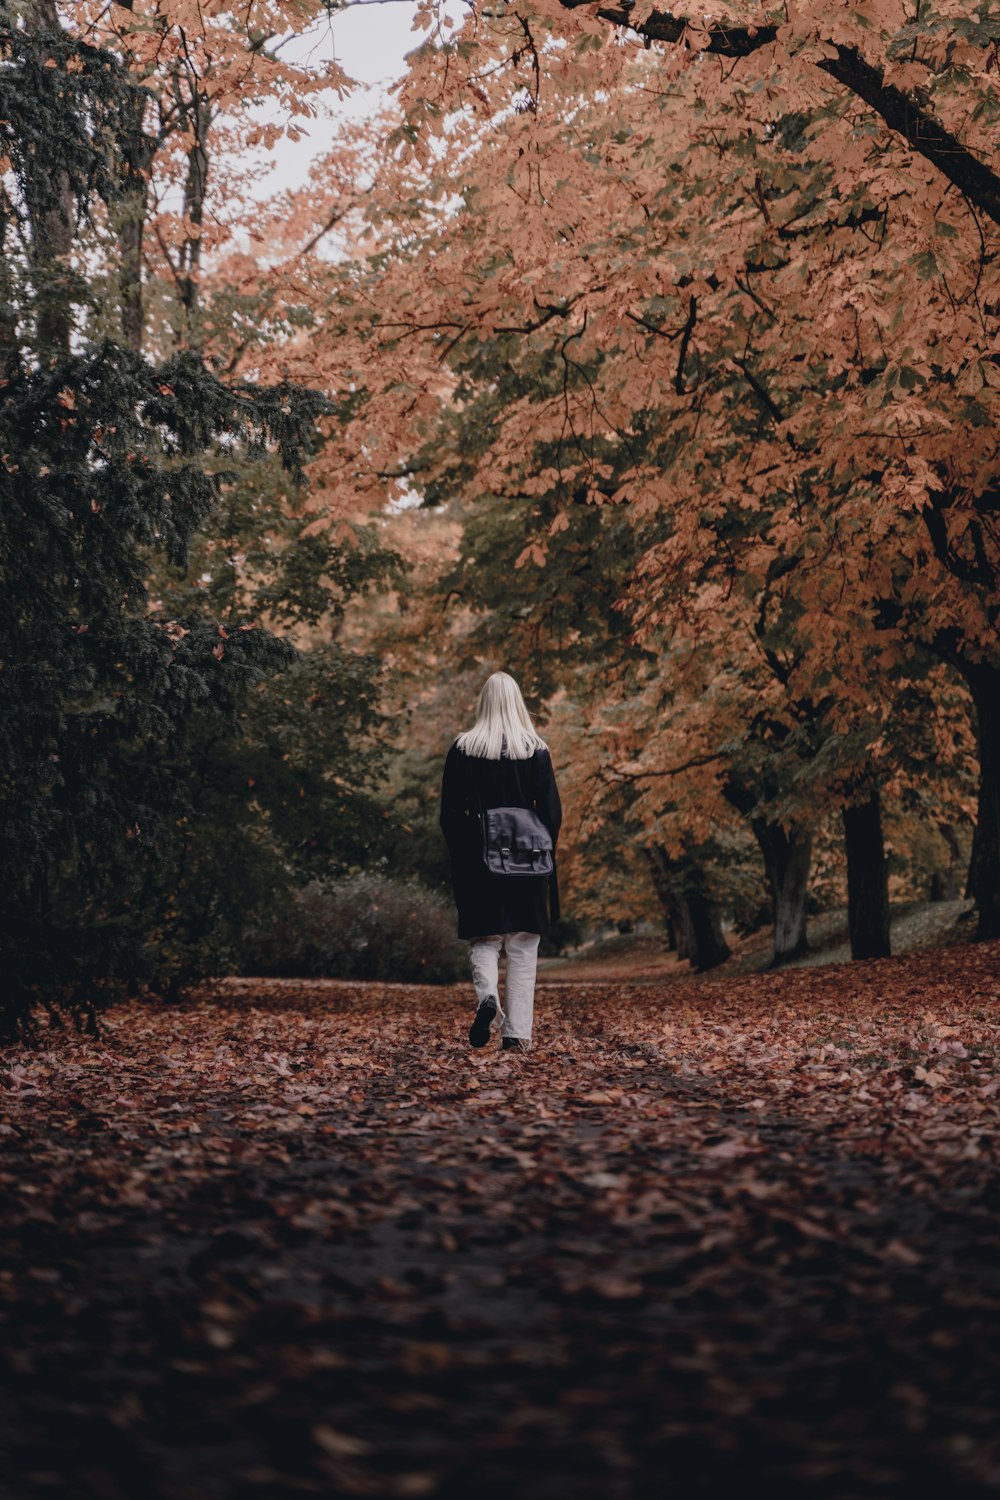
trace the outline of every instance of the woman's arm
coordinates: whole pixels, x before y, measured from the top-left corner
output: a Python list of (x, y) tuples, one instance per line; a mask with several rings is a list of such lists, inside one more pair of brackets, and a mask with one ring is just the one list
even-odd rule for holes
[(536, 799), (536, 811), (552, 836), (554, 845), (556, 844), (562, 820), (562, 808), (550, 754), (547, 750), (539, 752), (539, 784)]
[(461, 753), (453, 744), (447, 755), (443, 774), (440, 813), (440, 825), (450, 853), (454, 856), (460, 841), (465, 819), (466, 798)]

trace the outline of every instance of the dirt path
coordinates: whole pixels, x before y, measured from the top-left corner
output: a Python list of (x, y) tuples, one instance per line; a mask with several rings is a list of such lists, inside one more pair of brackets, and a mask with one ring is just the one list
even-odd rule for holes
[(304, 1495), (432, 1496), (448, 1500), (600, 1500), (742, 1493), (756, 1480), (773, 1496), (989, 1495), (1000, 1488), (996, 1412), (1000, 1365), (1000, 1074), (1000, 944), (875, 964), (655, 988), (595, 984), (542, 990), (538, 1050), (528, 1059), (465, 1048), (466, 998), (456, 992), (332, 984), (232, 985), (188, 1008), (114, 1012), (100, 1041), (61, 1037), (3, 1059), (4, 1298), (0, 1494), (110, 1500), (267, 1500)]

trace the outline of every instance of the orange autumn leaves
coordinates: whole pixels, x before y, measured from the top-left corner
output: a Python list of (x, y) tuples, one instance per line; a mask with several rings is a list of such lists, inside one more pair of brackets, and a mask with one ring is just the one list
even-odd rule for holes
[[(219, 140), (214, 260), (199, 271), (211, 353), (240, 374), (315, 384), (337, 403), (308, 504), (320, 527), (416, 493), (469, 510), (493, 495), (515, 515), (522, 534), (510, 577), (512, 591), (559, 590), (577, 569), (593, 511), (612, 513), (597, 542), (617, 558), (615, 527), (628, 527), (612, 608), (664, 667), (617, 699), (600, 670), (578, 683), (587, 721), (620, 766), (652, 772), (698, 760), (670, 817), (675, 838), (723, 820), (714, 755), (761, 705), (786, 733), (815, 712), (882, 776), (900, 775), (891, 731), (914, 683), (928, 680), (924, 649), (995, 661), (998, 543), (990, 498), (998, 475), (996, 223), (886, 112), (884, 98), (838, 68), (844, 48), (957, 139), (970, 156), (988, 163), (997, 137), (997, 75), (989, 22), (952, 3), (912, 9), (888, 0), (801, 6), (769, 16), (746, 4), (680, 24), (639, 5), (621, 13), (540, 0), (515, 9), (471, 7), (450, 26), (436, 3), (416, 7), (413, 61), (379, 130), (345, 128), (303, 191), (252, 207), (233, 148), (264, 127), (241, 120), (244, 103), (311, 101), (330, 78), (320, 64), (296, 71), (260, 38), (308, 25), (310, 6), (222, 9), (200, 22), (183, 6), (161, 12), (163, 56), (198, 38), (185, 84), (205, 96)], [(968, 703), (950, 664), (919, 691), (947, 708), (934, 753), (943, 775), (967, 760), (969, 730), (953, 732)], [(158, 68), (149, 38), (153, 18), (132, 12), (137, 66)], [(645, 781), (640, 812), (647, 832), (667, 810), (661, 782)], [(230, 186), (238, 244), (223, 242), (220, 201)], [(806, 789), (839, 796), (841, 764)], [(964, 783), (950, 811), (970, 811)]]

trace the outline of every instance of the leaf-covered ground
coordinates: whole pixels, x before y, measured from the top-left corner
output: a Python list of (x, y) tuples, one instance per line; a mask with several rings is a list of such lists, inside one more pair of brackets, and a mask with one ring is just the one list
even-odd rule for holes
[(0, 1494), (136, 1500), (267, 1500), (302, 1495), (547, 1500), (746, 1494), (755, 1480), (772, 1496), (980, 1495), (1000, 1490), (1000, 1183), (1000, 944), (861, 965), (655, 986), (551, 985), (540, 990), (536, 1051), (529, 1057), (468, 1050), (466, 992), (335, 984), (232, 984), (181, 1008), (126, 1007), (107, 1016), (99, 1040), (56, 1034), (2, 1056), (3, 1329), (0, 1338)]
[[(689, 973), (689, 965), (664, 947), (662, 933), (632, 933), (609, 936), (565, 955), (541, 958), (540, 969), (547, 981), (577, 978), (658, 983), (675, 980)], [(931, 902), (898, 902), (890, 905), (891, 951), (898, 955), (970, 942), (977, 922), (974, 901), (962, 899)], [(850, 962), (851, 952), (846, 915), (843, 906), (810, 916), (808, 930), (809, 952), (788, 963), (789, 969)], [(725, 965), (725, 976), (761, 972), (769, 968), (773, 954), (773, 926), (764, 926), (744, 936), (728, 929), (725, 936), (733, 954)]]

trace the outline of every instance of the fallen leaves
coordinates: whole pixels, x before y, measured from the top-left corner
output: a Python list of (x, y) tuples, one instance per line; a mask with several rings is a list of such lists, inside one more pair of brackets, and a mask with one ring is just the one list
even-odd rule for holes
[(863, 1496), (892, 1484), (969, 1490), (994, 1471), (1000, 1217), (995, 1171), (1000, 1133), (997, 944), (863, 966), (641, 987), (577, 984), (540, 990), (535, 1053), (469, 1052), (465, 991), (305, 982), (228, 982), (181, 1008), (131, 1005), (108, 1015), (101, 1038), (52, 1032), (7, 1054), (0, 1069), (4, 1335), (0, 1363), (12, 1456), (26, 1495), (72, 1489), (80, 1472), (95, 1472), (100, 1500), (132, 1497), (136, 1444), (145, 1458), (144, 1496), (422, 1495), (543, 1498), (550, 1476), (580, 1500), (660, 1496), (665, 1475), (708, 1494), (763, 1478), (772, 1493), (802, 1494), (823, 1466), (832, 1493)]

